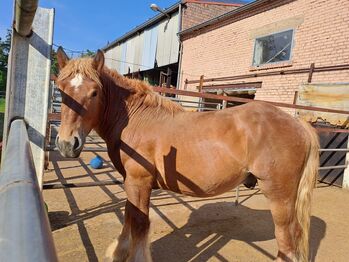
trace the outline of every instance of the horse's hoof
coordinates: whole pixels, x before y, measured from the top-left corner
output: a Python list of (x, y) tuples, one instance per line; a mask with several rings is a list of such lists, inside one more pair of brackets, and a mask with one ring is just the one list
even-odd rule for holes
[(114, 262), (118, 260), (115, 257), (115, 251), (118, 244), (118, 239), (115, 239), (108, 247), (105, 254), (104, 262)]

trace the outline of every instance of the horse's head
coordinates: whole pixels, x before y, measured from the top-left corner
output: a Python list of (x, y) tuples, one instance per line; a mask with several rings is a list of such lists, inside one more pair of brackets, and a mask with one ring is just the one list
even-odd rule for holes
[(100, 79), (100, 74), (103, 69), (104, 63), (104, 54), (99, 50), (94, 58), (83, 58), (70, 60), (61, 47), (57, 52), (57, 59), (60, 73), (57, 79), (57, 84), (62, 95), (61, 116), (61, 125), (56, 140), (56, 145), (63, 157), (78, 157), (82, 150), (86, 137), (92, 129), (98, 125), (99, 121), (102, 103), (102, 87)]

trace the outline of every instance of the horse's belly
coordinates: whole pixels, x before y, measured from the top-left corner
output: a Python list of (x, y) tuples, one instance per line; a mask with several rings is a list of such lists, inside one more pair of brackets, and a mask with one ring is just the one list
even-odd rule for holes
[(162, 188), (187, 195), (203, 197), (218, 195), (227, 191), (237, 186), (246, 178), (247, 172), (247, 168), (237, 160), (231, 157), (231, 155), (220, 153), (216, 151), (212, 151), (215, 153), (211, 155), (207, 152), (203, 154), (198, 153), (187, 158), (170, 154), (164, 157), (163, 167), (161, 166), (158, 178), (158, 185)]

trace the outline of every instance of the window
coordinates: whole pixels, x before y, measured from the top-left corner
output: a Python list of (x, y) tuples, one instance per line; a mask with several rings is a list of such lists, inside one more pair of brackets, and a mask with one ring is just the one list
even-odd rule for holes
[(293, 35), (293, 29), (269, 35), (257, 38), (256, 38), (255, 42), (253, 62), (253, 66), (259, 66), (265, 64), (282, 62), (290, 60), (291, 56), (292, 45)]

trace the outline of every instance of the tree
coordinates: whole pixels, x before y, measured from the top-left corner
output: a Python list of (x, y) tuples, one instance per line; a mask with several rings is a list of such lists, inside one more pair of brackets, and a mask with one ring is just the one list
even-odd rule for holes
[(8, 64), (8, 58), (10, 50), (11, 44), (11, 30), (7, 30), (7, 33), (4, 41), (0, 37), (0, 91), (5, 91), (6, 89), (7, 72)]
[(95, 52), (88, 49), (87, 48), (85, 52), (84, 50), (81, 54), (81, 57), (91, 57), (95, 55)]
[(52, 47), (51, 56), (51, 74), (55, 75), (57, 76), (59, 72), (58, 65), (57, 57), (57, 53)]

